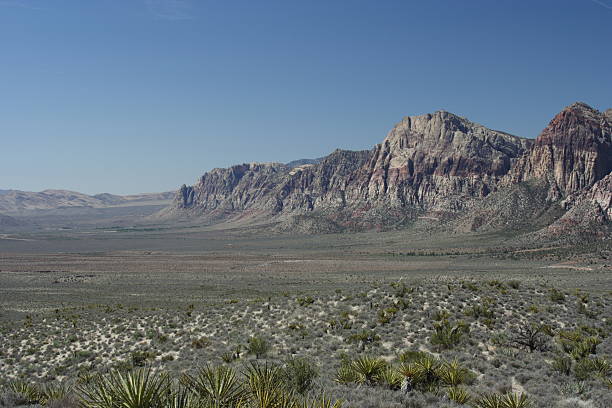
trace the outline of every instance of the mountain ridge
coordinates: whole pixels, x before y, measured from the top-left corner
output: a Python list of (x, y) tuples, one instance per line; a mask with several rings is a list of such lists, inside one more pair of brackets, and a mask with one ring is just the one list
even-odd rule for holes
[[(215, 169), (202, 175), (194, 185), (181, 187), (170, 206), (157, 214), (161, 219), (184, 218), (216, 223), (231, 220), (267, 221), (295, 228), (298, 219), (312, 225), (329, 225), (330, 230), (385, 228), (390, 226), (416, 222), (420, 219), (458, 220), (480, 212), (482, 220), (472, 222), (470, 229), (478, 229), (488, 225), (509, 224), (511, 220), (490, 223), (490, 218), (505, 205), (497, 201), (502, 191), (515, 195), (516, 204), (525, 210), (524, 219), (546, 215), (546, 222), (555, 223), (559, 218), (549, 218), (560, 211), (569, 212), (573, 206), (585, 202), (608, 203), (607, 184), (603, 184), (596, 193), (586, 194), (589, 190), (612, 171), (611, 128), (612, 110), (600, 112), (583, 103), (576, 103), (567, 107), (554, 117), (536, 139), (521, 138), (502, 131), (493, 130), (462, 117), (442, 110), (428, 114), (405, 117), (393, 127), (384, 139), (370, 150), (354, 151), (337, 150), (315, 162), (242, 164), (223, 169)], [(516, 187), (526, 183), (532, 185), (521, 192)], [(610, 204), (603, 204), (602, 210), (606, 215)], [(521, 217), (506, 210), (507, 217)], [(531, 200), (535, 205), (519, 204)], [(604, 224), (608, 222), (608, 218), (599, 218)], [(543, 212), (538, 207), (552, 208)]]

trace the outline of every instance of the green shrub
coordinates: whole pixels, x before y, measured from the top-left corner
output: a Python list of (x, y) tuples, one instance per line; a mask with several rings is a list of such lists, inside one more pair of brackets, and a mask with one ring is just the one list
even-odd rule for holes
[(466, 325), (461, 322), (455, 325), (452, 325), (446, 320), (439, 323), (434, 323), (434, 333), (431, 335), (430, 340), (431, 344), (442, 350), (453, 348), (455, 345), (459, 344), (464, 334), (469, 331)]
[(311, 363), (307, 358), (290, 358), (285, 363), (283, 370), (284, 380), (289, 389), (303, 395), (312, 388), (313, 382), (318, 375), (318, 370), (315, 364)]
[(247, 350), (250, 354), (254, 354), (256, 357), (258, 359), (268, 353), (271, 348), (270, 344), (264, 338), (258, 337), (251, 337), (248, 341)]
[(572, 366), (572, 361), (570, 358), (563, 356), (559, 356), (554, 358), (551, 364), (552, 368), (556, 371), (560, 373), (568, 376), (571, 374)]

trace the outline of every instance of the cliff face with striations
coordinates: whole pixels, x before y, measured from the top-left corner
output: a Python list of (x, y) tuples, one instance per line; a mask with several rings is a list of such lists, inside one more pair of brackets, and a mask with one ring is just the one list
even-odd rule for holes
[(449, 219), (477, 213), (469, 222), (471, 230), (487, 226), (511, 225), (511, 220), (490, 220), (495, 217), (520, 218), (523, 226), (529, 225), (529, 218), (547, 213), (546, 223), (550, 223), (551, 212), (547, 208), (554, 205), (569, 213), (575, 207), (583, 208), (598, 205), (607, 223), (610, 219), (610, 173), (612, 169), (611, 110), (601, 113), (582, 103), (576, 103), (562, 110), (534, 141), (490, 129), (445, 111), (405, 118), (392, 129), (382, 143), (367, 151), (354, 152), (338, 150), (321, 159), (297, 161), (291, 163), (243, 164), (224, 169), (215, 169), (203, 175), (194, 186), (182, 186), (173, 203), (162, 215), (196, 217), (215, 221), (240, 218), (274, 221), (285, 220), (289, 217), (316, 217), (332, 221), (336, 230), (345, 226), (370, 228), (376, 225), (392, 224), (402, 217), (414, 220), (418, 218)]
[(549, 200), (557, 200), (565, 196), (589, 188), (612, 171), (612, 119), (610, 111), (601, 113), (583, 103), (575, 103), (558, 113), (549, 124), (536, 139), (533, 147), (528, 154), (517, 163), (510, 176), (510, 182), (515, 183), (531, 179), (545, 179), (550, 183)]
[(484, 197), (496, 189), (500, 180), (511, 168), (513, 164), (531, 145), (531, 141), (490, 129), (447, 112), (441, 111), (431, 114), (404, 118), (374, 150), (367, 174), (366, 195), (362, 198), (370, 200), (380, 200), (403, 206), (418, 206), (425, 209), (458, 210), (465, 198)]

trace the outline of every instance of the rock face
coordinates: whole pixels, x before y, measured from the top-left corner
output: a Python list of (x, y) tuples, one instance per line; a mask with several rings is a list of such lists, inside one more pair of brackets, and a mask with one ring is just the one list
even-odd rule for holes
[(501, 228), (511, 224), (510, 220), (494, 218), (518, 218), (522, 227), (530, 225), (530, 217), (537, 217), (539, 224), (547, 225), (576, 206), (585, 207), (599, 206), (606, 222), (610, 222), (610, 173), (612, 169), (611, 110), (601, 113), (582, 103), (576, 103), (561, 111), (534, 141), (490, 129), (445, 111), (405, 118), (392, 129), (382, 143), (367, 151), (354, 152), (337, 150), (325, 158), (289, 163), (244, 164), (225, 169), (215, 169), (203, 175), (194, 186), (182, 186), (169, 209), (162, 211), (164, 216), (195, 216), (211, 221), (234, 219), (261, 219), (277, 221), (291, 229), (304, 230), (298, 225), (327, 225), (334, 231), (349, 226), (370, 228), (377, 225), (394, 224), (401, 219), (451, 219), (473, 214), (472, 218), (462, 224), (464, 229)]
[(567, 195), (579, 192), (592, 186), (612, 171), (612, 110), (601, 113), (583, 103), (575, 103), (558, 113), (537, 138), (534, 145), (529, 154), (522, 158), (513, 171), (510, 177), (510, 182), (515, 183), (531, 179), (546, 179), (550, 184), (549, 199), (557, 200)]
[(338, 150), (314, 164), (306, 164), (294, 167), (279, 163), (255, 163), (238, 165), (225, 169), (215, 169), (205, 174), (192, 186), (182, 186), (176, 196), (172, 210), (182, 210), (186, 214), (204, 215), (208, 218), (215, 219), (231, 216), (251, 217), (268, 216), (292, 212), (296, 213), (312, 211), (319, 208), (342, 207), (346, 205), (345, 193), (358, 169), (363, 165), (370, 156), (369, 151), (355, 152)]
[(447, 112), (440, 111), (433, 114), (405, 118), (393, 128), (382, 144), (375, 147), (369, 166), (366, 199), (387, 201), (393, 204), (402, 206), (411, 205), (430, 210), (434, 209), (450, 211), (457, 211), (466, 197), (483, 197), (495, 190), (502, 177), (507, 174), (516, 160), (527, 151), (532, 141), (489, 129)]

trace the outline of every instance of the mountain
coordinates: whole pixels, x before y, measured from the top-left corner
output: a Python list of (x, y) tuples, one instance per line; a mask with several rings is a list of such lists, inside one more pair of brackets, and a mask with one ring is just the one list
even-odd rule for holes
[(4, 213), (17, 213), (30, 210), (45, 210), (72, 207), (87, 207), (100, 208), (124, 205), (145, 205), (156, 203), (156, 204), (169, 201), (174, 197), (175, 192), (171, 192), (120, 196), (108, 194), (100, 194), (92, 196), (72, 191), (64, 190), (46, 190), (39, 192), (30, 192), (15, 190), (1, 190), (3, 191), (0, 195), (0, 211)]
[(531, 179), (537, 179), (544, 180), (549, 183), (550, 200), (556, 200), (568, 195), (576, 193), (589, 188), (612, 171), (612, 110), (602, 113), (583, 103), (578, 102), (564, 109), (552, 119), (549, 124), (536, 139), (534, 144), (528, 155), (523, 156), (514, 168), (510, 177), (510, 182), (515, 183)]
[(383, 141), (370, 150), (357, 152), (338, 150), (321, 159), (287, 163), (251, 163), (213, 170), (201, 176), (193, 186), (182, 186), (170, 206), (158, 214), (162, 217), (194, 218), (204, 222), (240, 221), (245, 222), (273, 222), (281, 229), (309, 232), (398, 227), (426, 222), (460, 230), (514, 229), (532, 232), (542, 230), (557, 223), (571, 224), (572, 214), (599, 214), (592, 217), (597, 226), (610, 223), (609, 175), (612, 170), (611, 132), (612, 110), (601, 113), (583, 103), (576, 103), (560, 111), (535, 140), (522, 138), (488, 128), (451, 113), (443, 111), (423, 115), (406, 117), (391, 130)]
[(18, 227), (24, 225), (25, 225), (25, 223), (16, 219), (12, 217), (1, 214), (0, 215), (0, 227)]

